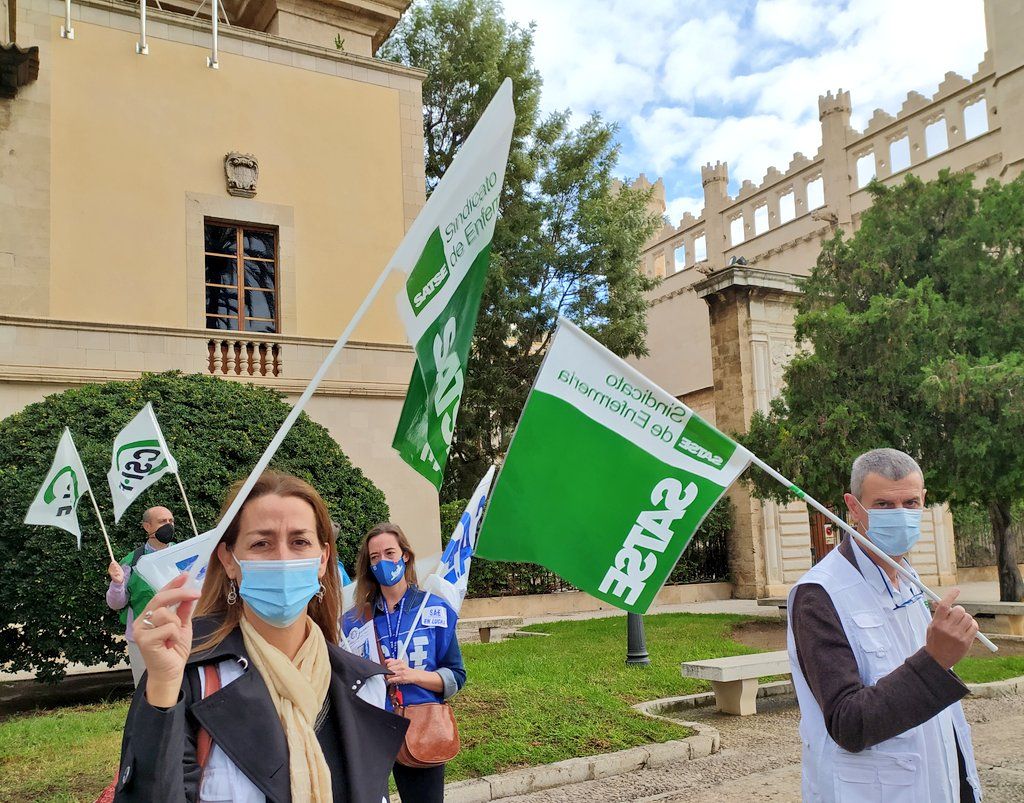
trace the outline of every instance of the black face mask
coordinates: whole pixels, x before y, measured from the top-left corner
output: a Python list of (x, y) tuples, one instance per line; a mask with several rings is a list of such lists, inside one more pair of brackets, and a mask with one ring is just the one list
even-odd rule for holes
[(166, 523), (156, 530), (152, 535), (154, 537), (163, 544), (170, 544), (174, 539), (174, 523)]

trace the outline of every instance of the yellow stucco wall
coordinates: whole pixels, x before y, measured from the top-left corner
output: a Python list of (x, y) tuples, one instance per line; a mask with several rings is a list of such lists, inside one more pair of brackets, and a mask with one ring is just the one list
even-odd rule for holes
[[(187, 305), (205, 290), (186, 281), (186, 193), (226, 196), (223, 158), (230, 150), (255, 154), (261, 167), (256, 202), (292, 208), (294, 215), (295, 264), (281, 264), (280, 272), (295, 271), (296, 329), (288, 334), (336, 338), (404, 233), (399, 92), (389, 88), (222, 52), (218, 71), (204, 65), (205, 48), (151, 39), (149, 57), (134, 54), (137, 33), (77, 22), (74, 42), (59, 39), (60, 20), (52, 17), (52, 125), (50, 318), (186, 327)], [(392, 303), (398, 281), (386, 290), (354, 337), (381, 342), (406, 342)]]

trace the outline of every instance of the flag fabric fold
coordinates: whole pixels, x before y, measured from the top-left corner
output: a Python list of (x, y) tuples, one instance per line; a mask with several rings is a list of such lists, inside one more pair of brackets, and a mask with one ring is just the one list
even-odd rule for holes
[(478, 484), (470, 498), (435, 569), (420, 582), (421, 588), (426, 592), (399, 653), (406, 656), (409, 643), (422, 618), (431, 594), (441, 598), (458, 614), (467, 592), (471, 561), (474, 552), (478, 530), (484, 512), (496, 469), (492, 465)]
[(751, 454), (567, 320), (561, 320), (524, 409), (482, 523), (476, 554), (487, 559), (532, 562), (547, 567), (582, 590), (629, 612), (645, 613), (706, 515), (751, 461)]
[(440, 489), (463, 392), (467, 361), (486, 276), (514, 123), (511, 81), (506, 79), (466, 140), (395, 253), (391, 265), (407, 274), (405, 285), (397, 297), (399, 315), (416, 352), (416, 361), (393, 443), (403, 460)]
[(78, 548), (81, 549), (81, 532), (77, 514), (77, 505), (83, 495), (92, 491), (69, 428), (65, 428), (58, 445), (55, 456), (47, 476), (30, 507), (24, 520), (25, 524), (32, 524), (58, 527), (76, 536)]
[(151, 402), (147, 404), (120, 432), (114, 442), (111, 467), (107, 474), (113, 505), (115, 523), (119, 521), (129, 506), (147, 489), (167, 473), (178, 473), (178, 465), (167, 445), (154, 413)]

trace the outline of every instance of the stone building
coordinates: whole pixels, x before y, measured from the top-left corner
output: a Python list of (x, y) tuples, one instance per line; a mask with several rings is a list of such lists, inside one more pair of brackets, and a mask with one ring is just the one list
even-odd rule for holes
[[(932, 98), (911, 91), (895, 116), (877, 109), (862, 132), (850, 127), (851, 99), (848, 91), (820, 96), (821, 147), (811, 158), (798, 153), (784, 170), (769, 167), (760, 186), (745, 180), (735, 197), (729, 197), (727, 164), (703, 166), (704, 209), (698, 217), (687, 214), (675, 225), (667, 223), (645, 247), (644, 271), (665, 279), (649, 296), (649, 357), (634, 361), (649, 377), (726, 431), (745, 431), (754, 410), (765, 410), (780, 388), (783, 370), (796, 350), (793, 326), (797, 278), (809, 274), (824, 241), (838, 227), (851, 232), (871, 201), (864, 187), (873, 176), (889, 184), (901, 182), (909, 171), (928, 181), (943, 168), (976, 173), (979, 183), (991, 178), (1010, 181), (1024, 171), (1024, 5), (998, 0), (985, 0), (988, 52), (971, 79), (947, 72)], [(740, 483), (729, 492), (737, 510), (737, 522), (729, 553), (737, 597), (782, 594), (835, 540), (825, 522), (799, 502), (783, 506), (755, 500)], [(951, 515), (946, 509), (934, 506), (924, 520), (923, 536), (914, 553), (914, 564), (926, 581), (946, 583), (957, 579)], [(660, 179), (653, 184), (653, 202), (660, 213), (665, 211), (664, 188)], [(652, 186), (641, 175), (640, 186)]]
[[(48, 395), (81, 384), (137, 377), (142, 372), (174, 369), (216, 375), (276, 388), (295, 400), (365, 295), (424, 202), (421, 72), (374, 59), (372, 55), (410, 5), (410, 0), (238, 0), (213, 4), (219, 26), (214, 27), (210, 0), (151, 0), (148, 6), (114, 0), (0, 0), (0, 418)], [(395, 520), (405, 524), (420, 549), (438, 550), (437, 494), (389, 447), (414, 359), (394, 309), (398, 277), (383, 292), (309, 405), (308, 414), (328, 428), (354, 462), (385, 492)]]

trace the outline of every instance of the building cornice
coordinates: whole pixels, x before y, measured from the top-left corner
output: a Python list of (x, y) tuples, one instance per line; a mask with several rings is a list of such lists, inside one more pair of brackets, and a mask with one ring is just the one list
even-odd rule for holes
[[(220, 26), (218, 35), (220, 39), (232, 39), (265, 46), (279, 50), (308, 55), (320, 59), (411, 79), (422, 82), (428, 71), (387, 61), (287, 39), (263, 32), (231, 26)], [(180, 14), (147, 7), (147, 19), (150, 27), (149, 38), (163, 39), (154, 23), (162, 23), (172, 27), (205, 33), (210, 31), (209, 21)], [(73, 10), (78, 7), (89, 8), (105, 11), (134, 19), (138, 19), (138, 4), (113, 0), (74, 0)], [(194, 43), (190, 36), (188, 44)]]
[[(234, 341), (329, 348), (335, 344), (334, 340), (323, 338), (314, 338), (283, 334), (266, 334), (247, 332), (114, 323), (79, 321), (0, 314), (0, 326), (8, 326), (86, 331), (127, 333), (128, 334), (181, 336), (214, 341)], [(396, 352), (406, 354), (413, 354), (413, 348), (406, 344), (371, 341), (350, 341), (345, 345), (346, 349)]]
[[(13, 384), (52, 385), (64, 387), (138, 379), (142, 372), (126, 370), (34, 366), (0, 365), (0, 384)], [(324, 380), (317, 388), (315, 396), (399, 399), (406, 397), (407, 385), (403, 383), (359, 382)], [(270, 388), (289, 394), (301, 394), (308, 385), (308, 380), (225, 374), (203, 374), (225, 380), (237, 381)]]
[(790, 295), (803, 295), (797, 280), (799, 278), (791, 274), (748, 267), (730, 267), (712, 274), (705, 279), (691, 286), (700, 298), (706, 298), (733, 287), (767, 290)]

